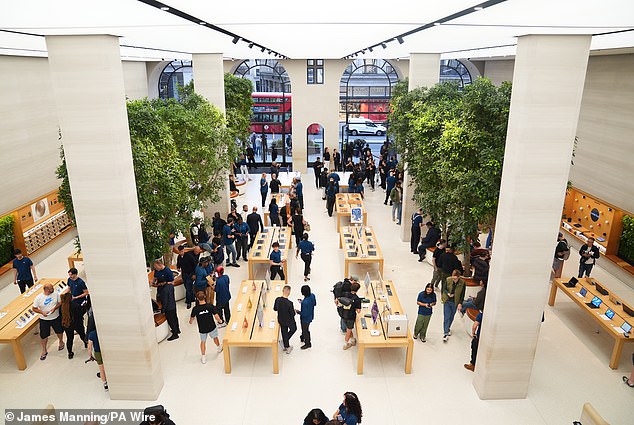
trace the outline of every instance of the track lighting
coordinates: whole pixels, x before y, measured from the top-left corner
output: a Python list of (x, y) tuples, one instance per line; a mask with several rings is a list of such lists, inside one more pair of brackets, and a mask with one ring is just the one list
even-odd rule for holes
[(403, 44), (404, 43), (404, 39), (403, 38), (399, 36), (399, 37), (396, 38), (399, 44)]
[(386, 43), (381, 43), (381, 48), (382, 46), (385, 50), (387, 46)]
[(233, 38), (232, 42), (233, 44), (237, 44), (240, 39), (241, 38), (237, 36)]

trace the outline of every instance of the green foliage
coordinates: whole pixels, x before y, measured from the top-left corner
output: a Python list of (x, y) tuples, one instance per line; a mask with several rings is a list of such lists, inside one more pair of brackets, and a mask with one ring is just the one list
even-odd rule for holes
[(247, 79), (238, 77), (229, 73), (225, 73), (224, 78), (225, 104), (227, 123), (227, 127), (234, 139), (242, 142), (243, 147), (248, 139), (250, 132), (250, 127), (253, 103), (252, 96), (253, 87), (251, 81)]
[(59, 200), (63, 203), (66, 213), (69, 218), (74, 226), (76, 226), (74, 210), (72, 200), (70, 187), (63, 146), (60, 146), (60, 154), (61, 164), (57, 167), (56, 172), (56, 177), (62, 181), (59, 188), (58, 196)]
[(14, 242), (14, 220), (12, 215), (8, 215), (0, 218), (0, 266), (10, 262), (13, 258)]
[(469, 237), (477, 234), (478, 224), (493, 224), (497, 210), (511, 91), (510, 84), (506, 83), (496, 88), (489, 80), (480, 78), (460, 91), (457, 83), (442, 83), (429, 88), (420, 88), (409, 91), (405, 90), (407, 82), (399, 83), (395, 89), (391, 106), (390, 131), (415, 186), (414, 198), (427, 214), (434, 218), (452, 242), (466, 249), (466, 242)]
[[(127, 102), (127, 109), (138, 202), (146, 260), (150, 261), (163, 255), (169, 248), (169, 235), (177, 230), (187, 232), (194, 211), (199, 209), (207, 202), (214, 202), (219, 199), (218, 192), (224, 184), (226, 169), (238, 152), (232, 136), (225, 126), (225, 121), (222, 113), (193, 91), (193, 84), (181, 89), (180, 101), (173, 100), (146, 99)], [(62, 154), (62, 162), (56, 174), (63, 180), (60, 192), (67, 212), (72, 210), (72, 200), (68, 183), (66, 165)]]
[(623, 230), (620, 239), (619, 245), (618, 256), (626, 260), (631, 264), (634, 264), (634, 217), (627, 215), (625, 215), (622, 219)]

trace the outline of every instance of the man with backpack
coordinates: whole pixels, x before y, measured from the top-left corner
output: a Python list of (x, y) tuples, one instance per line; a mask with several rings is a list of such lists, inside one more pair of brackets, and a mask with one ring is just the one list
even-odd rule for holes
[(345, 325), (345, 343), (342, 349), (346, 350), (355, 345), (357, 341), (353, 336), (353, 331), (356, 319), (356, 315), (361, 312), (361, 299), (357, 295), (357, 291), (361, 288), (358, 282), (350, 282), (350, 291), (346, 293), (343, 282), (341, 286), (341, 296), (337, 297), (335, 292), (335, 303), (337, 306), (338, 313), (342, 320), (342, 332)]

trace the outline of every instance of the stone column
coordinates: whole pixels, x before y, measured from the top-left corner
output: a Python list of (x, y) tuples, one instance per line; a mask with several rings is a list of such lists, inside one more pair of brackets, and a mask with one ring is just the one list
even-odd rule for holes
[(118, 37), (103, 35), (81, 36), (46, 36), (52, 84), (60, 125), (78, 230), (81, 241), (89, 289), (109, 386), (109, 394), (112, 399), (156, 400), (164, 383), (159, 356), (147, 277), (125, 100), (123, 75)]
[[(421, 87), (431, 87), (439, 82), (440, 64), (440, 54), (432, 53), (412, 53), (410, 56), (409, 79), (409, 90)], [(402, 241), (407, 242), (411, 241), (411, 217), (417, 208), (413, 198), (414, 188), (406, 169), (402, 185), (403, 190), (402, 223), (401, 222), (400, 236)]]
[(582, 95), (591, 39), (590, 35), (526, 35), (518, 38), (506, 147), (489, 281), (475, 372), (474, 386), (481, 399), (502, 399), (525, 398), (527, 394), (541, 322), (543, 310), (549, 287), (548, 283), (554, 247), (559, 226)]
[[(192, 61), (195, 91), (204, 97), (212, 104), (218, 108), (224, 113), (225, 109), (224, 75), (223, 64), (223, 58), (221, 53), (207, 53), (205, 54), (192, 54)], [(222, 217), (226, 217), (230, 211), (230, 196), (228, 173), (224, 185), (219, 194), (220, 198), (217, 202), (206, 204), (203, 208), (205, 218), (211, 220), (215, 211), (220, 212)], [(230, 163), (227, 168), (230, 170)]]

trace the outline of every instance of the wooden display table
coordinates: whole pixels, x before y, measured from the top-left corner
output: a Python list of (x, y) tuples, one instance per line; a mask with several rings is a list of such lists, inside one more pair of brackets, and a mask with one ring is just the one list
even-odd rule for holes
[(363, 220), (363, 224), (367, 226), (367, 212), (360, 194), (356, 193), (338, 193), (336, 196), (335, 205), (335, 209), (337, 217), (337, 231), (339, 231), (341, 226), (341, 218), (346, 217), (350, 218), (352, 208), (357, 207), (362, 208)]
[[(270, 195), (270, 199), (276, 199), (280, 212), (280, 223), (282, 223), (281, 216), (281, 212), (282, 206), (287, 205), (285, 204), (291, 201), (287, 193), (276, 193)], [(268, 210), (268, 204), (264, 213), (264, 226), (273, 226), (270, 222), (270, 214)]]
[[(38, 295), (42, 293), (44, 284), (49, 283), (53, 285), (55, 290), (67, 288), (65, 281), (58, 279), (43, 278), (37, 281), (33, 288), (40, 286), (29, 295), (25, 296), (30, 290), (20, 295), (0, 311), (0, 313), (7, 313), (0, 320), (0, 343), (11, 343), (17, 365), (19, 370), (25, 370), (27, 366), (21, 344), (21, 339), (29, 333), (39, 322), (39, 315), (32, 316), (29, 312), (32, 308), (33, 302)], [(18, 327), (16, 320), (23, 318), (30, 320), (26, 316), (34, 317), (22, 327)]]
[(258, 232), (257, 236), (252, 248), (249, 252), (248, 260), (249, 274), (249, 279), (255, 279), (255, 267), (259, 264), (264, 264), (268, 269), (270, 262), (270, 253), (273, 251), (272, 244), (277, 241), (280, 245), (279, 251), (281, 252), (282, 258), (287, 260), (283, 265), (283, 269), (285, 277), (285, 283), (288, 283), (288, 261), (290, 254), (290, 250), (292, 247), (292, 238), (290, 228), (286, 227), (265, 227), (263, 231)]
[[(634, 337), (626, 338), (624, 334), (617, 331), (625, 321), (634, 326), (634, 319), (624, 311), (622, 305), (617, 305), (613, 296), (600, 294), (594, 285), (596, 281), (591, 278), (581, 278), (578, 282), (575, 288), (569, 288), (564, 285), (569, 279), (564, 280), (560, 279), (553, 279), (548, 304), (553, 307), (554, 305), (558, 288), (571, 298), (574, 302), (615, 340), (609, 364), (611, 369), (617, 369), (618, 367), (624, 343), (629, 342), (634, 342)], [(599, 297), (603, 302), (598, 309), (592, 309), (585, 304), (592, 300), (594, 296)], [(605, 320), (603, 316), (608, 308), (614, 311), (615, 314), (612, 320)], [(582, 287), (588, 291), (584, 298), (578, 294)]]
[(279, 175), (278, 176), (278, 180), (280, 180), (282, 189), (290, 189), (291, 186), (294, 178), (300, 178), (301, 180), (301, 172), (288, 172), (280, 171)]
[[(231, 318), (225, 330), (223, 341), (223, 346), (225, 373), (231, 373), (231, 347), (268, 348), (272, 349), (273, 374), (279, 374), (279, 368), (278, 353), (279, 349), (278, 338), (280, 327), (277, 321), (277, 314), (273, 309), (275, 298), (282, 295), (283, 281), (271, 281), (271, 291), (266, 291), (266, 283), (262, 280), (243, 280), (239, 290), (234, 296), (235, 300), (231, 313)], [(258, 306), (262, 302), (262, 327), (260, 327), (260, 321), (257, 316)], [(251, 307), (248, 306), (251, 299)], [(246, 320), (247, 327), (244, 326)]]
[(83, 256), (83, 254), (79, 253), (75, 253), (68, 257), (68, 261), (69, 269), (71, 268), (75, 268), (75, 262), (82, 262), (84, 261)]
[[(344, 251), (344, 276), (349, 276), (349, 267), (350, 263), (360, 264), (361, 263), (377, 263), (379, 268), (380, 275), (383, 276), (384, 260), (377, 238), (375, 234), (370, 226), (365, 226), (361, 227), (343, 226), (340, 230), (340, 246)], [(361, 237), (359, 237), (359, 229), (361, 229)]]
[[(406, 375), (411, 373), (413, 354), (413, 338), (408, 326), (407, 337), (388, 337), (386, 317), (382, 312), (387, 303), (386, 298), (388, 299), (393, 314), (403, 314), (405, 313), (401, 305), (396, 292), (395, 287), (392, 281), (372, 281), (368, 293), (366, 293), (365, 285), (361, 282), (361, 292), (365, 298), (369, 299), (371, 303), (364, 303), (360, 314), (357, 315), (356, 324), (357, 335), (358, 357), (357, 374), (363, 374), (364, 360), (364, 353), (366, 348), (406, 348), (405, 369)], [(371, 317), (365, 317), (366, 314), (370, 314), (372, 305), (376, 299), (379, 310), (379, 316), (375, 325)], [(361, 319), (365, 319), (367, 329), (363, 329)], [(389, 287), (391, 295), (386, 291)], [(375, 335), (371, 335), (374, 330)]]

